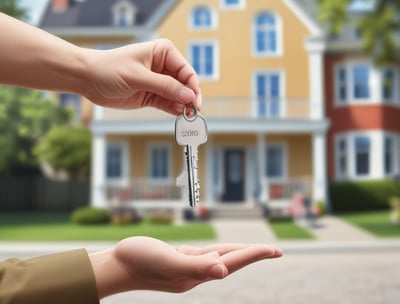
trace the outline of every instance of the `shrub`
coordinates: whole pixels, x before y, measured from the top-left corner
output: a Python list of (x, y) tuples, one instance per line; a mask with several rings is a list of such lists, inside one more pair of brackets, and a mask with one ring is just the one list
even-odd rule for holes
[(390, 197), (398, 196), (400, 191), (400, 182), (395, 180), (374, 180), (372, 181), (339, 182), (331, 183), (329, 187), (329, 195), (331, 202), (331, 206), (334, 212), (370, 211), (375, 210), (388, 209), (388, 201)]
[(97, 225), (106, 224), (110, 222), (111, 218), (109, 213), (108, 210), (100, 208), (84, 207), (82, 207), (75, 210), (72, 215), (72, 221), (75, 223), (83, 225)]
[(174, 220), (173, 216), (167, 213), (154, 213), (149, 216), (149, 221), (154, 224), (172, 224), (173, 220)]

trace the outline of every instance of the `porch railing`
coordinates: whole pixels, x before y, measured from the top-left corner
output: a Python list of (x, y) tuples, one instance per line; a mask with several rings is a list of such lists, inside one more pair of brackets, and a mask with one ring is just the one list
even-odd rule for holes
[(128, 183), (116, 184), (109, 183), (106, 188), (107, 198), (108, 202), (119, 202), (117, 203), (144, 201), (172, 201), (181, 200), (181, 188), (177, 187), (175, 183), (175, 179), (160, 180), (145, 178), (132, 178)]
[(291, 200), (295, 194), (299, 193), (306, 197), (311, 195), (311, 178), (307, 177), (302, 177), (300, 178), (294, 178), (289, 180), (283, 181), (267, 181), (264, 186), (267, 191), (267, 201), (287, 200)]

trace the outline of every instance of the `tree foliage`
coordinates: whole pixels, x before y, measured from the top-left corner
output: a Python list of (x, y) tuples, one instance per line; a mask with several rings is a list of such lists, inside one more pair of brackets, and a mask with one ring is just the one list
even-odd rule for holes
[(354, 23), (362, 37), (363, 48), (374, 57), (377, 64), (387, 64), (398, 63), (400, 59), (400, 52), (396, 51), (396, 43), (394, 33), (400, 30), (400, 0), (359, 0), (357, 1), (372, 5), (372, 9), (359, 13), (360, 18), (351, 18), (356, 15), (349, 13), (349, 6), (355, 0), (318, 0), (319, 4), (319, 19), (328, 24), (332, 34), (337, 34), (342, 31), (345, 23)]
[(72, 177), (87, 176), (89, 171), (91, 150), (91, 136), (90, 132), (86, 127), (78, 126), (58, 126), (60, 127), (53, 128), (41, 142), (34, 149), (36, 155), (41, 159), (47, 162), (56, 170), (65, 170)]
[(22, 20), (27, 20), (29, 16), (28, 12), (25, 8), (21, 7), (20, 2), (19, 0), (0, 0), (0, 12), (2, 12), (6, 14)]
[(69, 110), (60, 107), (57, 103), (50, 99), (45, 97), (42, 92), (26, 89), (3, 86), (0, 89), (0, 172), (14, 174), (20, 168), (28, 168), (37, 166), (37, 158), (32, 152), (33, 147), (43, 138), (52, 127), (66, 123), (70, 120), (71, 114)]

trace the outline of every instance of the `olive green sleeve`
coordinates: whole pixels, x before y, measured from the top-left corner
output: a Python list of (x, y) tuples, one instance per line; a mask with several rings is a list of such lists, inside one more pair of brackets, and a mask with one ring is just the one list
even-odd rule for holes
[(81, 249), (68, 252), (49, 255), (25, 260), (15, 259), (10, 259), (0, 263), (0, 303), (3, 304), (69, 304), (99, 304), (97, 293), (95, 279), (86, 249)]

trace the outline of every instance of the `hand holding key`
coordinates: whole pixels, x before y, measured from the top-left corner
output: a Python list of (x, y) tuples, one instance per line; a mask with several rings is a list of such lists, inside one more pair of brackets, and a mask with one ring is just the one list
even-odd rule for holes
[(200, 187), (198, 176), (198, 167), (197, 163), (198, 159), (198, 146), (206, 142), (207, 140), (207, 124), (205, 119), (197, 110), (193, 105), (194, 113), (193, 117), (188, 117), (186, 113), (186, 105), (182, 114), (177, 117), (175, 125), (175, 136), (177, 144), (184, 146), (185, 162), (185, 168), (177, 179), (177, 186), (188, 188), (189, 196), (189, 202), (191, 207), (196, 207), (199, 201)]

